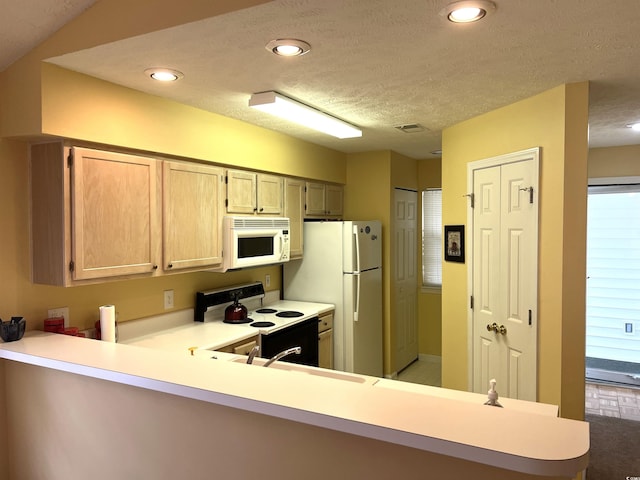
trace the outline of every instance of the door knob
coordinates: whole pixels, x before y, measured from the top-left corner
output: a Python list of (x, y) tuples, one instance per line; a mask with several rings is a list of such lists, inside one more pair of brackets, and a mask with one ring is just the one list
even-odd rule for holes
[(507, 331), (506, 327), (504, 325), (500, 325), (496, 331), (503, 335), (506, 335)]
[(487, 331), (493, 331), (497, 333), (499, 329), (498, 325), (494, 322), (493, 324), (488, 324), (486, 325)]

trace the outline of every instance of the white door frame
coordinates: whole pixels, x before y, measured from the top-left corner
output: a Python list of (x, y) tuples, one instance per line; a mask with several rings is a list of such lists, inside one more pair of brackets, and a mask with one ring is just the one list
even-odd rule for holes
[[(467, 324), (468, 380), (468, 391), (473, 391), (473, 363), (474, 359), (473, 344), (473, 310), (470, 306), (470, 297), (473, 291), (473, 227), (473, 217), (474, 211), (472, 207), (474, 199), (473, 195), (474, 181), (474, 171), (481, 169), (527, 160), (533, 160), (536, 172), (535, 181), (532, 186), (539, 202), (539, 168), (540, 146), (472, 162), (467, 164), (467, 195), (468, 199), (467, 206), (467, 242), (466, 251), (469, 252), (467, 274), (467, 289), (469, 300), (467, 311)], [(536, 306), (534, 314), (534, 319), (537, 329), (538, 293), (538, 282), (536, 282)], [(538, 247), (534, 253), (534, 261), (538, 266), (539, 235), (538, 229)], [(539, 208), (534, 211), (535, 223), (538, 224)]]

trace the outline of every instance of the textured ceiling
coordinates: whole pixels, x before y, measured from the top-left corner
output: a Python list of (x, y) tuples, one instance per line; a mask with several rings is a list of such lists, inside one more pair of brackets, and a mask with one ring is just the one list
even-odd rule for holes
[(68, 22), (93, 4), (97, 0), (0, 0), (0, 73)]
[[(640, 50), (636, 46), (640, 13), (640, 0), (496, 0), (497, 11), (478, 24), (453, 25), (439, 15), (447, 0), (277, 0), (259, 6), (49, 59), (53, 63), (122, 85), (283, 132), (345, 152), (391, 149), (415, 158), (428, 158), (440, 145), (441, 129), (566, 83), (591, 80), (590, 121), (590, 147), (639, 144), (640, 138), (624, 125), (640, 118)], [(338, 140), (276, 119), (247, 107), (250, 93), (275, 90), (362, 127), (363, 138)], [(273, 38), (301, 38), (312, 45), (311, 53), (298, 58), (279, 58), (265, 50), (264, 45)], [(153, 65), (178, 69), (186, 75), (180, 82), (162, 85), (151, 82), (142, 72)], [(403, 133), (394, 126), (419, 122), (426, 130), (415, 133)]]

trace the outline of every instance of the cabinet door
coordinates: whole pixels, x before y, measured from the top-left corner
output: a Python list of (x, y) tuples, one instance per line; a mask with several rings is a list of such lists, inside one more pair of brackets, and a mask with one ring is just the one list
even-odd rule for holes
[(253, 214), (256, 210), (256, 199), (257, 177), (256, 173), (234, 170), (227, 170), (227, 213)]
[(290, 259), (302, 258), (303, 252), (303, 226), (304, 204), (304, 182), (301, 180), (286, 178), (285, 183), (284, 216), (290, 218)]
[(306, 216), (323, 216), (326, 214), (325, 193), (325, 184), (308, 182), (306, 184)]
[(343, 216), (343, 187), (335, 185), (326, 185), (325, 196), (325, 204), (328, 215), (333, 216)]
[(283, 195), (283, 180), (281, 177), (270, 175), (258, 174), (257, 179), (257, 213), (262, 214), (282, 215)]
[(322, 368), (333, 369), (333, 351), (332, 328), (323, 332), (319, 333), (318, 338), (319, 342), (318, 346), (319, 352), (319, 367)]
[(185, 268), (211, 266), (216, 266), (222, 264), (222, 237), (221, 233), (224, 172), (221, 168), (190, 163), (182, 163), (165, 161), (163, 167), (163, 268), (168, 271)]
[(323, 314), (324, 315), (319, 316), (319, 324), (318, 326), (319, 332), (323, 332), (329, 329), (333, 329), (333, 321), (334, 315), (332, 310), (331, 312)]
[(71, 184), (72, 214), (72, 256), (74, 264), (73, 279), (78, 280), (147, 273), (153, 272), (159, 266), (157, 257), (160, 238), (159, 185), (157, 177), (157, 163), (154, 159), (74, 147)]

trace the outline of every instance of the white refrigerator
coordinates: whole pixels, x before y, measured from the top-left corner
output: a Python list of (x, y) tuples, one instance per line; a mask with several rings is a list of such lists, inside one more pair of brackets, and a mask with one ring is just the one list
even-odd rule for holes
[(382, 229), (379, 221), (323, 221), (321, 222), (304, 222), (303, 260), (293, 260), (283, 265), (283, 299), (327, 303), (335, 304), (333, 334), (334, 368), (343, 371), (383, 377), (382, 310)]

